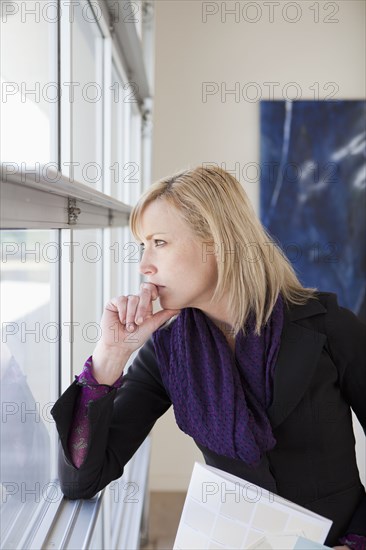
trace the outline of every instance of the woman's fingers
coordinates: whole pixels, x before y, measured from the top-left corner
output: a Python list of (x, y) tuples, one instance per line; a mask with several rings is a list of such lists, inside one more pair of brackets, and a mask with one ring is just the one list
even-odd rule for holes
[(136, 295), (129, 295), (127, 298), (127, 302), (126, 323), (126, 327), (128, 331), (130, 331), (134, 330), (135, 325), (134, 323), (136, 315), (136, 311), (140, 300), (140, 297)]
[(151, 335), (156, 330), (173, 316), (179, 313), (180, 310), (161, 310), (153, 314), (153, 306), (152, 302), (158, 298), (159, 294), (158, 288), (154, 285), (150, 283), (143, 283), (141, 287), (138, 295), (119, 296), (113, 298), (106, 304), (101, 323), (102, 335), (99, 348), (118, 350), (120, 354), (123, 349), (130, 352), (134, 351), (144, 343)]
[(152, 301), (156, 300), (157, 299), (159, 295), (157, 286), (151, 283), (149, 283), (145, 282), (140, 285), (140, 290), (147, 290), (151, 293), (151, 297)]
[(156, 286), (150, 283), (142, 283), (140, 287), (140, 291), (138, 295), (129, 295), (127, 302), (126, 325), (127, 330), (130, 332), (134, 331), (137, 325), (141, 325), (145, 320), (153, 315), (153, 311), (152, 302), (158, 298), (158, 290)]
[(142, 283), (140, 287), (140, 293), (136, 295), (120, 296), (112, 298), (108, 303), (105, 308), (113, 313), (117, 313), (121, 324), (126, 325), (126, 328), (129, 332), (135, 330), (136, 326), (142, 324), (146, 318), (151, 317), (153, 313), (152, 302), (158, 298), (158, 290), (156, 286), (151, 283)]
[[(114, 336), (116, 328), (115, 324), (118, 319), (120, 324), (117, 335), (119, 340), (120, 337), (126, 344), (126, 333), (132, 335), (138, 331), (142, 340), (145, 340), (147, 335), (153, 332), (174, 315), (178, 314), (180, 310), (161, 310), (154, 315), (152, 302), (158, 298), (159, 294), (158, 288), (151, 283), (141, 283), (139, 295), (134, 295), (120, 296), (112, 298), (105, 308), (104, 322), (103, 324), (105, 328), (113, 329)], [(105, 333), (105, 339), (110, 344), (111, 334), (107, 330)]]
[(135, 315), (134, 322), (138, 325), (142, 324), (146, 317), (152, 316), (153, 312), (152, 301), (156, 300), (158, 296), (158, 291), (155, 285), (148, 283), (142, 283), (140, 289), (140, 299), (136, 311)]
[(113, 313), (118, 313), (119, 320), (122, 324), (126, 324), (126, 317), (128, 297), (126, 296), (119, 296), (113, 298), (109, 301), (105, 307), (106, 311), (110, 311)]

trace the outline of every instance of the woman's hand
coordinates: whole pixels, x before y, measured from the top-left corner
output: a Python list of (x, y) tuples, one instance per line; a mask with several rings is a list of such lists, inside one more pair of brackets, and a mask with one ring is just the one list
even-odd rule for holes
[(162, 310), (154, 314), (152, 302), (158, 298), (158, 288), (151, 283), (142, 283), (138, 295), (119, 296), (110, 300), (105, 307), (101, 321), (101, 327), (102, 335), (93, 353), (93, 364), (92, 368), (93, 374), (99, 383), (112, 384), (119, 378), (128, 359), (133, 352), (145, 343), (152, 333), (156, 330), (173, 316), (178, 314), (180, 310)]

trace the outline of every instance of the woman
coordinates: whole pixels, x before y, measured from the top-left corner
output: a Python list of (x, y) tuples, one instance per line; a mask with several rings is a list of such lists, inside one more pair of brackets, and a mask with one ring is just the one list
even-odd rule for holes
[[(122, 475), (124, 466), (148, 434), (156, 421), (173, 403), (177, 426), (194, 438), (207, 463), (257, 484), (333, 520), (326, 544), (364, 550), (366, 538), (366, 497), (356, 465), (351, 413), (352, 407), (366, 431), (366, 373), (364, 357), (365, 327), (352, 312), (337, 305), (337, 295), (302, 286), (289, 262), (258, 220), (241, 185), (232, 175), (218, 168), (197, 168), (174, 175), (154, 184), (143, 194), (131, 214), (131, 229), (144, 248), (140, 269), (147, 279), (138, 295), (120, 296), (108, 302), (102, 317), (102, 336), (82, 372), (55, 405), (52, 411), (61, 439), (59, 472), (62, 491), (70, 498), (90, 498), (112, 480)], [(125, 376), (123, 370), (132, 352), (141, 348)], [(153, 314), (152, 302), (159, 297), (162, 310)]]

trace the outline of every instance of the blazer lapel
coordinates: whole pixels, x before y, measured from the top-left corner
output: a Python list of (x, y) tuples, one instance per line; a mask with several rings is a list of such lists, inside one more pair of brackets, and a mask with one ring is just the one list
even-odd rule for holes
[(311, 299), (304, 305), (292, 305), (289, 309), (285, 307), (284, 322), (279, 352), (274, 371), (273, 401), (267, 411), (272, 427), (276, 427), (285, 420), (288, 415), (292, 412), (300, 401), (310, 382), (317, 366), (318, 360), (326, 340), (326, 335), (303, 327), (296, 323), (297, 320), (327, 312), (326, 308), (317, 300)]

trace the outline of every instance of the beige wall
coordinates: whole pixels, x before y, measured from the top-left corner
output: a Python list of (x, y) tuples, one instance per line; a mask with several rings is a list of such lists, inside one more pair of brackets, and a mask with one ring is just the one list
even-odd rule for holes
[[(259, 161), (259, 103), (253, 100), (256, 94), (263, 99), (292, 99), (298, 94), (298, 99), (324, 99), (333, 92), (334, 99), (359, 99), (365, 97), (365, 2), (349, 0), (333, 2), (316, 1), (238, 2), (203, 2), (196, 0), (156, 0), (156, 41), (153, 176), (154, 180), (183, 168), (207, 162), (215, 162), (227, 169), (239, 169), (240, 179), (258, 212), (259, 188), (254, 168)], [(190, 437), (183, 434), (175, 425), (173, 413), (169, 411), (157, 424), (153, 432), (153, 446), (150, 476), (151, 488), (155, 490), (184, 490), (188, 483), (194, 460), (203, 460)], [(211, 89), (218, 92), (203, 99), (203, 83), (212, 83)], [(225, 14), (222, 4), (228, 10), (238, 6), (239, 12), (235, 15)], [(239, 98), (224, 91), (239, 90)], [(203, 20), (208, 10), (217, 12)], [(269, 91), (272, 83), (274, 95)]]

